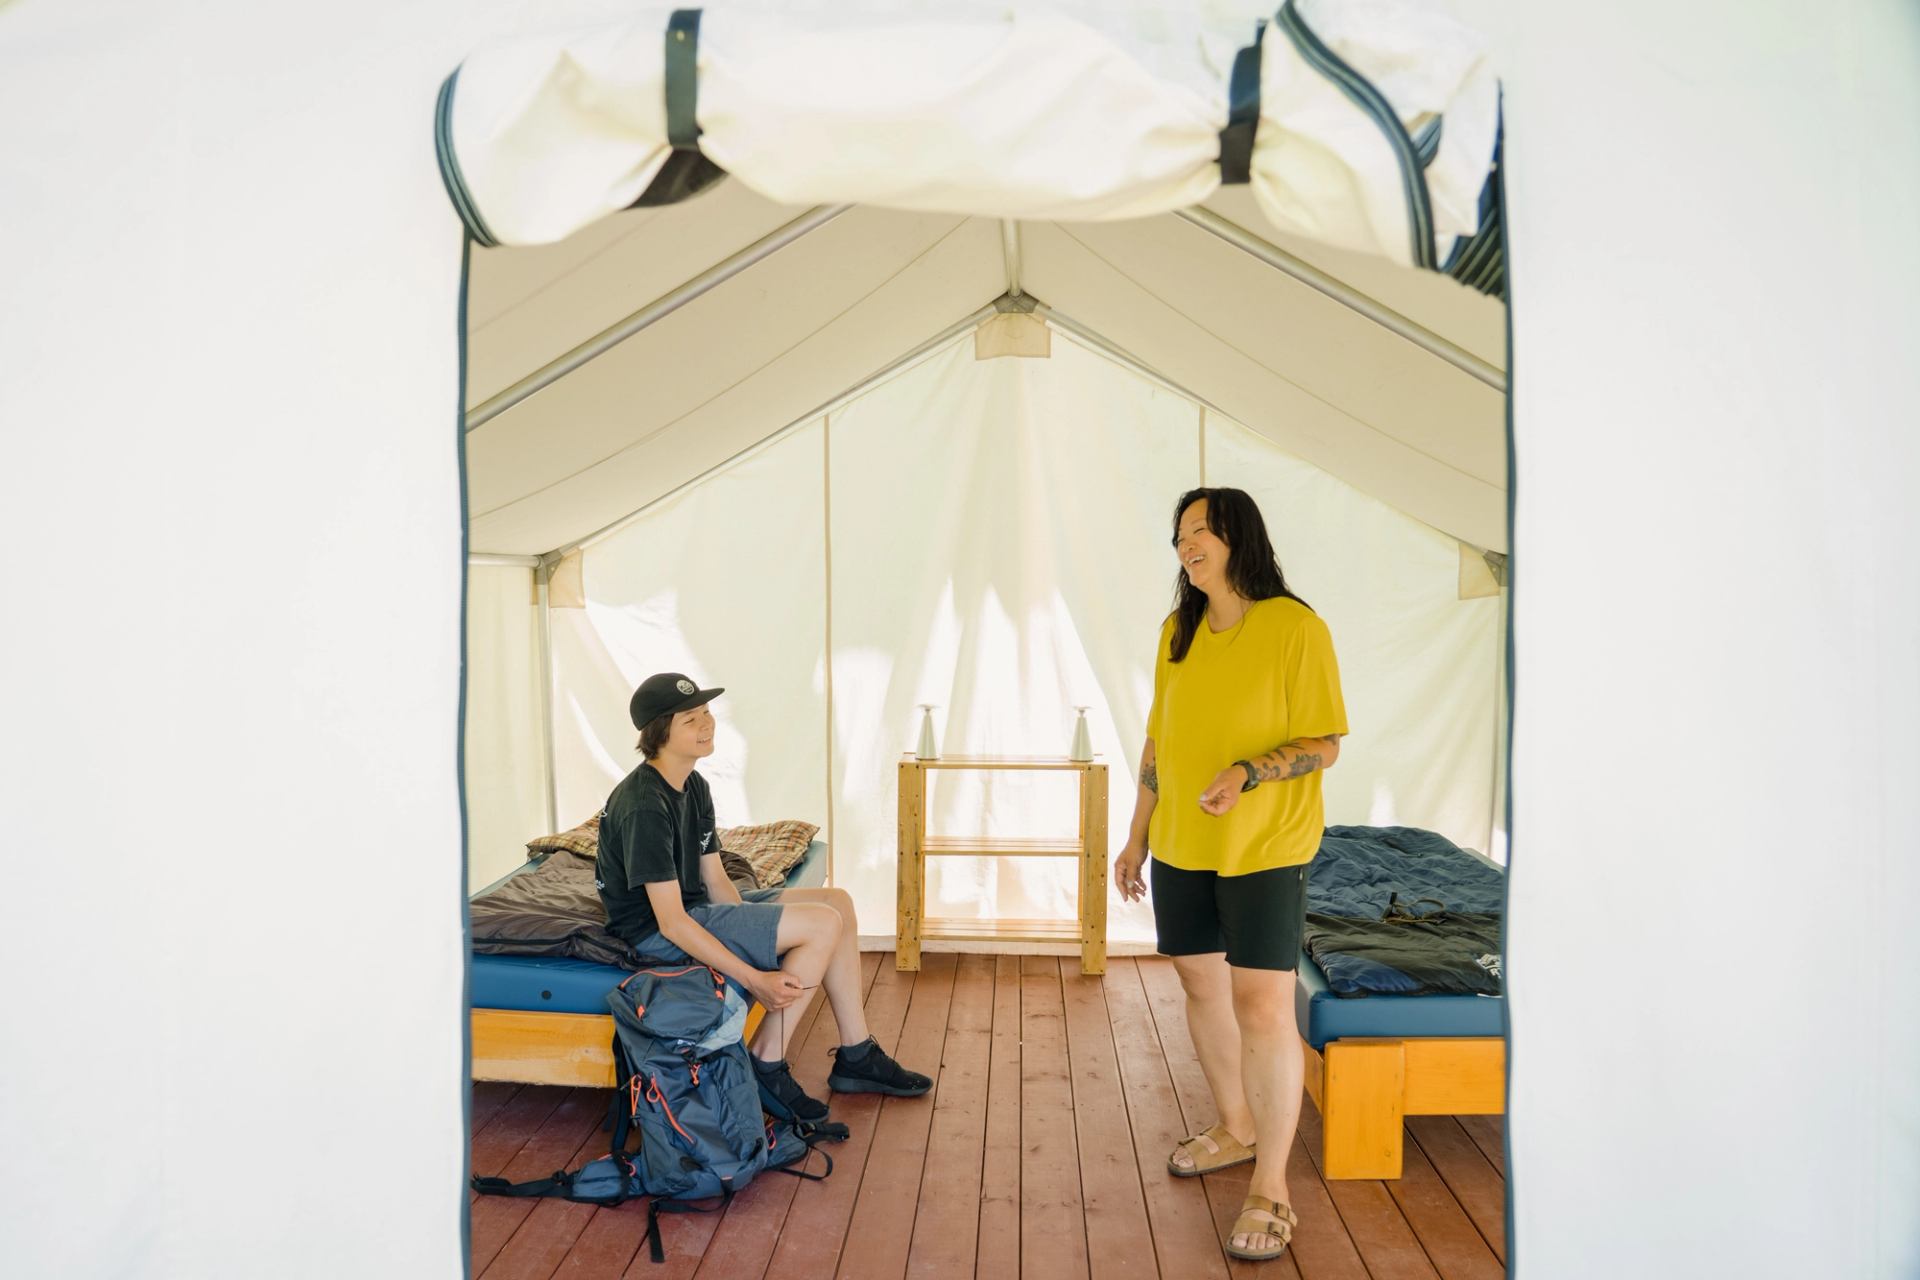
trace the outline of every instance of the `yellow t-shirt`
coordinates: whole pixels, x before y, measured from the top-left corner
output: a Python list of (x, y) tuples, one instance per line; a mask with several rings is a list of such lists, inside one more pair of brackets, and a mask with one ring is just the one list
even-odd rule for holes
[(1275, 598), (1253, 603), (1238, 624), (1216, 635), (1202, 618), (1187, 656), (1178, 664), (1168, 660), (1174, 619), (1162, 626), (1147, 733), (1155, 745), (1159, 795), (1151, 819), (1148, 844), (1154, 858), (1176, 868), (1239, 875), (1308, 862), (1320, 846), (1324, 825), (1321, 771), (1282, 781), (1261, 783), (1223, 817), (1202, 811), (1198, 799), (1219, 773), (1241, 759), (1251, 760), (1293, 740), (1347, 733), (1348, 727), (1333, 645), (1326, 623), (1298, 600)]

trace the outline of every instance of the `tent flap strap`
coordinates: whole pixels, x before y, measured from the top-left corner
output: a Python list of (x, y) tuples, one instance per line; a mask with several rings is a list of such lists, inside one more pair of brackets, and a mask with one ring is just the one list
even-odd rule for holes
[(1261, 101), (1261, 54), (1266, 21), (1257, 23), (1253, 42), (1236, 53), (1230, 78), (1228, 123), (1219, 133), (1221, 181), (1222, 185), (1243, 185), (1250, 182), (1253, 150), (1258, 125)]
[(698, 151), (700, 130), (697, 120), (698, 81), (697, 76), (698, 42), (702, 11), (698, 9), (679, 9), (670, 14), (665, 37), (664, 84), (668, 142), (677, 151)]

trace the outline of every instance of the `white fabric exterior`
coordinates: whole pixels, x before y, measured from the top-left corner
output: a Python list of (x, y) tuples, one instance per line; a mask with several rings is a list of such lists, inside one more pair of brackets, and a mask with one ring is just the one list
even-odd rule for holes
[(468, 833), (468, 884), (470, 892), (493, 882), (525, 861), (525, 842), (548, 832), (546, 773), (539, 659), (539, 610), (533, 602), (533, 571), (528, 568), (478, 565), (469, 570), (466, 605), (467, 664), (465, 742), (465, 790)]
[[(605, 18), (593, 5), (347, 4), (275, 20), (255, 5), (63, 7), (29, 0), (0, 8), (0, 142), (9, 182), (0, 378), (0, 531), (14, 548), (57, 547), (88, 572), (36, 578), (32, 619), (4, 633), (0, 825), (21, 850), (0, 907), (0, 971), (10, 975), (0, 1154), (8, 1267), (28, 1275), (254, 1276), (459, 1275), (462, 1208), (457, 797), (458, 512), (452, 460), (456, 228), (433, 176), (422, 106), (446, 66), (513, 23)], [(1916, 899), (1916, 577), (1914, 300), (1920, 297), (1920, 79), (1912, 8), (1887, 0), (1822, 12), (1742, 4), (1676, 23), (1667, 5), (1524, 7), (1486, 0), (1473, 25), (1499, 35), (1509, 94), (1521, 474), (1512, 990), (1515, 1268), (1524, 1276), (1912, 1276), (1920, 1265), (1920, 958), (1905, 906)], [(300, 1177), (315, 1184), (364, 1180), (370, 1132), (380, 1134), (381, 1194), (360, 1199), (350, 1222), (261, 1178), (260, 1123), (286, 1108), (292, 1067), (308, 1112), (342, 1120), (301, 1129)], [(356, 903), (379, 951), (339, 947), (337, 920), (310, 889), (375, 861), (382, 891)], [(1804, 926), (1812, 867), (1846, 949), (1840, 964), (1783, 960), (1777, 938)], [(124, 1149), (129, 1123), (109, 1098), (140, 1108), (141, 1177), (102, 1181), (102, 1153)], [(1655, 975), (1731, 966), (1760, 978), (1701, 996)], [(1620, 732), (1644, 733), (1657, 757), (1621, 804)], [(215, 557), (244, 591), (184, 591), (178, 573)], [(219, 855), (245, 859), (246, 879), (195, 883), (192, 867)], [(1798, 245), (1819, 245), (1818, 270), (1767, 270)], [(1630, 614), (1597, 614), (1595, 593), (1625, 580)], [(1657, 200), (1596, 200), (1595, 176)], [(102, 1045), (102, 1016), (139, 1064)]]
[[(1151, 690), (1154, 636), (1170, 602), (1174, 566), (1167, 544), (1174, 499), (1201, 477), (1200, 410), (1058, 334), (1049, 360), (975, 360), (965, 335), (856, 400), (686, 491), (585, 552), (588, 611), (555, 614), (560, 686), (559, 777), (563, 826), (591, 813), (637, 760), (624, 708), (633, 685), (655, 670), (678, 669), (730, 690), (715, 706), (722, 730), (708, 773), (723, 823), (798, 817), (826, 825), (825, 429), (831, 436), (833, 881), (854, 894), (865, 935), (889, 934), (895, 914), (897, 763), (917, 739), (920, 703), (935, 703), (938, 745), (945, 754), (1065, 754), (1078, 705), (1088, 705), (1095, 749), (1109, 765), (1112, 844), (1125, 838)], [(1498, 600), (1459, 601), (1457, 543), (1292, 457), (1247, 428), (1210, 416), (1204, 453), (1210, 482), (1248, 487), (1263, 502), (1290, 575), (1335, 631), (1355, 731), (1327, 782), (1330, 821), (1425, 825), (1484, 850), (1491, 814)], [(1072, 784), (1063, 776), (936, 774), (929, 817), (935, 833), (1070, 837), (1075, 832)], [(1072, 861), (935, 859), (928, 876), (929, 915), (1018, 919), (1072, 918), (1078, 885)], [(1110, 938), (1120, 944), (1152, 941), (1151, 912), (1112, 900)]]
[[(1123, 220), (1192, 206), (1214, 194), (1234, 54), (1271, 8), (1239, 0), (1169, 14), (1118, 6), (994, 7), (914, 5), (889, 13), (729, 4), (704, 11), (698, 40), (700, 149), (735, 179), (772, 201), (793, 204), (856, 202), (865, 206), (1031, 219)], [(452, 139), (464, 182), (490, 235), (501, 244), (548, 244), (633, 204), (667, 158), (663, 36), (672, 5), (660, 5), (615, 24), (491, 44), (463, 63), (453, 101)], [(1262, 125), (1254, 156), (1257, 192), (1280, 227), (1409, 263), (1403, 178), (1378, 127), (1271, 29), (1264, 43)], [(1446, 235), (1472, 232), (1492, 151), (1497, 90), (1479, 39), (1428, 0), (1369, 0), (1365, 5), (1307, 5), (1306, 16), (1345, 60), (1378, 82), (1407, 123), (1445, 112), (1450, 124), (1430, 175)]]
[[(1920, 10), (1895, 2), (1807, 13), (1792, 5), (1716, 5), (1676, 24), (1670, 6), (1633, 1), (1507, 14), (1510, 205), (1514, 271), (1518, 525), (1512, 863), (1507, 968), (1512, 1031), (1510, 1141), (1517, 1274), (1568, 1280), (1629, 1276), (1910, 1277), (1920, 1274), (1920, 885), (1913, 833), (1920, 827), (1920, 512), (1912, 493), (1920, 468), (1920, 368), (1912, 349), (1920, 324)], [(1783, 248), (1817, 245), (1818, 270), (1789, 267)], [(1596, 200), (1592, 176), (1646, 199)]]
[[(1271, 26), (1263, 41), (1261, 126), (1256, 138), (1252, 187), (1269, 222), (1286, 232), (1413, 266), (1402, 173), (1376, 122), (1305, 61), (1288, 36)], [(1424, 173), (1433, 207), (1438, 262), (1445, 263), (1455, 236), (1470, 236), (1479, 226), (1479, 205), (1498, 128), (1498, 83), (1481, 37), (1440, 7), (1389, 0), (1301, 0), (1299, 15), (1331, 50), (1384, 94), (1410, 133), (1435, 116), (1445, 119), (1439, 151)]]
[[(65, 571), (36, 575), (0, 639), (0, 825), (15, 853), (0, 904), (0, 956), (8, 1024), (0, 1066), (1, 1265), (10, 1275), (79, 1277), (459, 1276), (464, 1208), (460, 808), (457, 787), (461, 549), (457, 449), (459, 228), (438, 185), (425, 113), (435, 79), (479, 34), (484, 5), (353, 1), (275, 22), (252, 4), (216, 0), (191, 6), (12, 4), (0, 9), (0, 152), (5, 154), (0, 323), (0, 529), (11, 547), (57, 549)], [(344, 1217), (335, 1198), (297, 1188), (374, 1186)]]

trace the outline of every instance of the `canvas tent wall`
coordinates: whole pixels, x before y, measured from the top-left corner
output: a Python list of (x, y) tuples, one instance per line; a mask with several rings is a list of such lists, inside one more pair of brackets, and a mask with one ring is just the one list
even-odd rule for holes
[[(559, 563), (583, 585), (553, 612), (557, 804), (567, 823), (594, 810), (635, 759), (625, 696), (648, 669), (677, 668), (729, 689), (716, 756), (705, 766), (725, 821), (795, 816), (833, 824), (835, 883), (854, 891), (869, 936), (890, 936), (894, 893), (894, 763), (913, 735), (916, 702), (935, 701), (947, 749), (992, 754), (1063, 751), (1076, 704), (1092, 704), (1097, 748), (1121, 777), (1109, 821), (1124, 830), (1152, 675), (1152, 638), (1166, 607), (1171, 570), (1165, 543), (1172, 496), (1209, 476), (1253, 489), (1267, 504), (1296, 585), (1337, 630), (1352, 713), (1369, 731), (1350, 739), (1329, 796), (1335, 819), (1426, 824), (1486, 849), (1492, 822), (1499, 600), (1490, 576), (1485, 594), (1460, 591), (1462, 555), (1485, 576), (1478, 553), (1283, 452), (1262, 436), (1058, 333), (1049, 359), (979, 360), (972, 332), (962, 332), (854, 400), (765, 444)], [(956, 863), (932, 885), (935, 914), (1030, 919), (1073, 915), (1074, 868), (1038, 861), (1005, 865)], [(936, 829), (1071, 837), (1072, 802), (1016, 776), (936, 792)], [(542, 818), (523, 812), (521, 830), (474, 826), (475, 881), (485, 883), (513, 861)], [(704, 321), (746, 335), (779, 300), (746, 275), (712, 299), (736, 314)], [(1150, 943), (1151, 917), (1137, 908), (1117, 911), (1109, 934), (1117, 943)], [(546, 431), (539, 397), (482, 428)], [(658, 374), (607, 392), (609, 400), (644, 402)], [(821, 264), (827, 278), (858, 268), (857, 258)]]
[[(44, 569), (18, 583), (3, 644), (4, 826), (16, 847), (0, 931), (9, 1002), (0, 1178), (9, 1264), (32, 1274), (232, 1275), (457, 1274), (460, 1268), (460, 807), (456, 787), (461, 509), (455, 474), (457, 243), (420, 119), (444, 71), (483, 39), (587, 15), (593, 7), (347, 3), (292, 19), (245, 5), (65, 7), (19, 0), (0, 10), (0, 153), (6, 154), (0, 531)], [(1505, 91), (1515, 283), (1517, 542), (1512, 1162), (1520, 1275), (1912, 1274), (1920, 1187), (1914, 881), (1916, 650), (1913, 299), (1920, 296), (1920, 82), (1913, 11), (1891, 0), (1820, 13), (1779, 5), (1717, 6), (1676, 22), (1668, 5), (1473, 7), (1496, 40)], [(298, 1126), (296, 1160), (308, 1186), (380, 1186), (349, 1214), (249, 1171), (296, 1085), (303, 1115), (352, 1121)], [(1832, 946), (1845, 963), (1780, 958), (1811, 897), (1842, 904)], [(1702, 999), (1696, 985), (1621, 977), (1621, 952), (1666, 973), (1720, 972), (1734, 956), (1761, 976)], [(355, 928), (380, 946), (341, 948), (332, 888), (372, 864), (382, 891), (355, 898)], [(1819, 245), (1818, 270), (1777, 270), (1783, 246)], [(1632, 598), (1630, 613), (1595, 607), (1595, 583)], [(1622, 732), (1650, 743), (1623, 766)]]

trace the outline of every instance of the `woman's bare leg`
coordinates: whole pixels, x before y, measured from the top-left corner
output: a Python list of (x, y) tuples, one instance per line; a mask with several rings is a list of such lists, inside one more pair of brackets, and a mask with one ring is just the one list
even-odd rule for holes
[[(1303, 1085), (1304, 1065), (1294, 1010), (1294, 972), (1233, 967), (1230, 971), (1231, 1003), (1241, 1042), (1240, 1077), (1257, 1135), (1256, 1160), (1249, 1193), (1291, 1204), (1285, 1168), (1298, 1123)], [(1232, 1243), (1241, 1248), (1266, 1251), (1282, 1242), (1263, 1232), (1236, 1234)]]
[[(1214, 1099), (1219, 1122), (1242, 1144), (1252, 1144), (1256, 1137), (1256, 1124), (1243, 1083), (1243, 1051), (1241, 1029), (1235, 1015), (1235, 992), (1232, 975), (1240, 971), (1229, 969), (1223, 952), (1201, 955), (1172, 957), (1185, 992), (1188, 1027), (1194, 1048)], [(1185, 1152), (1176, 1151), (1172, 1157), (1176, 1164), (1191, 1167)]]

